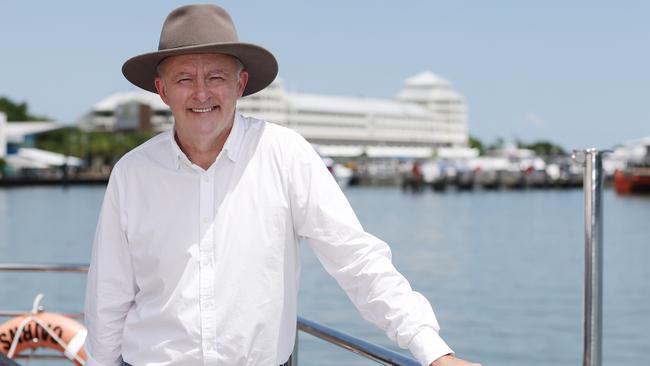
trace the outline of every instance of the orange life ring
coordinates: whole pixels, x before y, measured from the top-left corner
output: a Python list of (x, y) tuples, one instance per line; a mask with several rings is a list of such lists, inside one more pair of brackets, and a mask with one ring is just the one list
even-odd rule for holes
[[(61, 352), (78, 366), (85, 364), (86, 356), (83, 347), (87, 332), (84, 326), (76, 321), (60, 314), (44, 312), (23, 315), (11, 319), (0, 326), (0, 351), (6, 356), (11, 358), (27, 349), (50, 348)], [(10, 356), (12, 344), (15, 348)]]

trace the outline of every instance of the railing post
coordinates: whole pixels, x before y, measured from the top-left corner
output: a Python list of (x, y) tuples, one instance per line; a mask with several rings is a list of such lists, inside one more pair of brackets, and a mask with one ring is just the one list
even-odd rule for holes
[(574, 151), (574, 160), (585, 167), (583, 185), (585, 204), (585, 268), (584, 309), (584, 329), (583, 366), (601, 366), (602, 350), (602, 288), (603, 246), (603, 215), (602, 192), (603, 181), (602, 158), (607, 151), (600, 151), (596, 149), (589, 149), (580, 151)]

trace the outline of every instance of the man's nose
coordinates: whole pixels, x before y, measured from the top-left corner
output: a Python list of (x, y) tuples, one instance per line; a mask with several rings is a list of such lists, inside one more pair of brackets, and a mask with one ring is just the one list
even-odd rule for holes
[(209, 95), (208, 89), (205, 81), (206, 80), (198, 79), (195, 85), (194, 91), (194, 95), (193, 95), (196, 100), (200, 102), (204, 102), (208, 100), (210, 96)]

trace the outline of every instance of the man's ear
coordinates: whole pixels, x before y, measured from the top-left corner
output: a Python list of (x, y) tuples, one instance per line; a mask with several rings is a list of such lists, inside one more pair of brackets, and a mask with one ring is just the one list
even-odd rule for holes
[(158, 93), (162, 100), (165, 104), (169, 105), (168, 101), (168, 97), (166, 94), (166, 92), (163, 80), (159, 77), (156, 77), (154, 83), (155, 81), (155, 86)]
[(246, 70), (242, 70), (240, 74), (239, 80), (238, 91), (238, 97), (242, 97), (244, 91), (248, 81), (249, 75), (247, 71)]

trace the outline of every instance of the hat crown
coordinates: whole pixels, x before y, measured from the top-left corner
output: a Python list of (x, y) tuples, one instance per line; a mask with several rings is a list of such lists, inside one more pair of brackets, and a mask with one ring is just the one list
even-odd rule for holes
[(174, 10), (166, 18), (162, 28), (159, 44), (158, 51), (142, 54), (131, 58), (122, 65), (122, 73), (132, 84), (157, 94), (155, 79), (159, 76), (157, 67), (161, 61), (168, 57), (190, 54), (215, 53), (230, 55), (240, 60), (248, 73), (248, 81), (243, 92), (244, 96), (252, 94), (268, 86), (276, 77), (278, 70), (278, 65), (274, 55), (262, 47), (252, 44), (239, 42), (235, 26), (230, 16), (225, 10), (218, 6), (209, 4), (183, 6)]
[(188, 46), (209, 44), (238, 42), (238, 36), (233, 21), (227, 12), (219, 6), (208, 4), (201, 5), (190, 5), (181, 7), (171, 12), (166, 19), (162, 28), (159, 44), (159, 51)]

